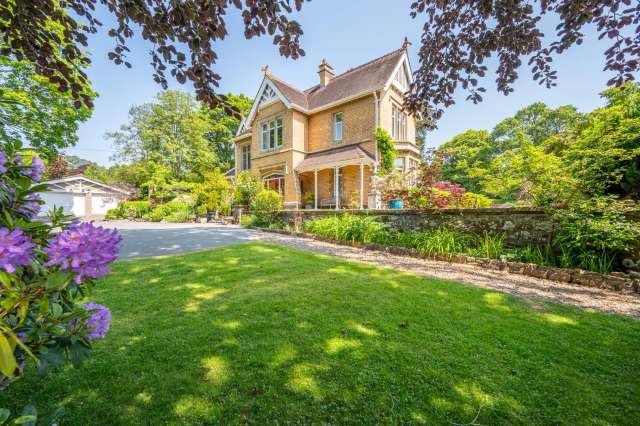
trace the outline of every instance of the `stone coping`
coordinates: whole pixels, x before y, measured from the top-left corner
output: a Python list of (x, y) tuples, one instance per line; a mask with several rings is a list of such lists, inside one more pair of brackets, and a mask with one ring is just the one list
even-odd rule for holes
[(285, 214), (306, 214), (304, 213), (333, 215), (345, 213), (349, 214), (372, 215), (422, 215), (445, 214), (494, 214), (498, 215), (503, 214), (546, 214), (545, 210), (540, 208), (516, 207), (508, 208), (453, 208), (431, 209), (342, 209), (338, 210), (332, 209), (309, 209), (287, 210), (279, 210), (278, 213)]
[(543, 266), (535, 264), (474, 257), (463, 255), (457, 255), (449, 257), (441, 256), (427, 256), (415, 249), (371, 243), (367, 244), (321, 237), (313, 234), (276, 229), (256, 228), (262, 231), (294, 236), (332, 243), (338, 245), (357, 247), (366, 250), (379, 251), (416, 258), (429, 259), (454, 263), (474, 265), (488, 269), (505, 271), (511, 273), (545, 279), (582, 286), (605, 289), (625, 293), (635, 293), (640, 294), (640, 277), (636, 277), (620, 272), (614, 272), (608, 275), (590, 271)]

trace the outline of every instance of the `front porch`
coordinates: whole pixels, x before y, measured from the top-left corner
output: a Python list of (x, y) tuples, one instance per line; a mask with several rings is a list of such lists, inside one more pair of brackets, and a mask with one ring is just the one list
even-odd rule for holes
[(374, 172), (375, 162), (371, 155), (357, 145), (353, 145), (330, 150), (325, 152), (310, 154), (295, 168), (299, 181), (299, 204), (302, 208), (333, 209), (338, 210), (346, 208), (355, 209), (364, 209), (369, 207), (368, 195), (371, 187), (370, 181)]

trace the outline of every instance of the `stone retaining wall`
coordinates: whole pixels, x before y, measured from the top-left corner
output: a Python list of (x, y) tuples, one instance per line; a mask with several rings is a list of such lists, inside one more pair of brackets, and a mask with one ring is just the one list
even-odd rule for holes
[(394, 230), (411, 232), (423, 229), (432, 229), (440, 227), (444, 227), (463, 232), (481, 234), (485, 231), (493, 233), (504, 233), (506, 245), (517, 247), (532, 245), (545, 245), (551, 241), (555, 227), (550, 217), (542, 209), (522, 208), (509, 208), (499, 209), (485, 208), (480, 209), (383, 210), (305, 210), (291, 210), (279, 212), (279, 217), (287, 224), (295, 229), (302, 229), (302, 224), (307, 221), (313, 219), (347, 213), (358, 215), (374, 216)]
[(387, 252), (398, 255), (456, 263), (475, 265), (487, 269), (506, 271), (510, 273), (535, 277), (554, 281), (574, 284), (580, 286), (599, 288), (626, 293), (635, 293), (640, 294), (640, 276), (616, 272), (607, 275), (585, 270), (550, 267), (527, 263), (503, 261), (501, 260), (463, 256), (442, 257), (438, 256), (427, 256), (415, 249), (377, 244), (366, 244), (359, 242), (336, 240), (305, 233), (282, 230), (272, 230), (259, 228), (264, 231), (283, 234), (312, 239), (336, 244), (361, 248), (365, 250), (371, 250)]

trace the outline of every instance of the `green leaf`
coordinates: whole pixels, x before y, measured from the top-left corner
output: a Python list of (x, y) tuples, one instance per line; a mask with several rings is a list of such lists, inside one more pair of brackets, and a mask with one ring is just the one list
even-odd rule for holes
[(53, 365), (61, 365), (65, 363), (65, 358), (58, 352), (54, 350), (49, 350), (49, 351), (41, 354), (40, 356), (41, 360), (45, 360), (49, 363)]
[(6, 422), (9, 417), (11, 412), (8, 409), (4, 408), (0, 408), (0, 424), (4, 424)]
[(0, 271), (0, 283), (1, 283), (7, 287), (9, 287), (10, 283), (10, 276), (4, 271)]
[(18, 425), (16, 424), (31, 426), (36, 426), (37, 418), (37, 412), (36, 408), (32, 405), (26, 405), (23, 410), (21, 416), (14, 421), (14, 424)]
[(0, 333), (0, 370), (3, 374), (7, 376), (11, 376), (14, 372), (17, 367), (17, 364), (13, 353), (13, 349), (8, 340), (3, 333)]
[(49, 275), (47, 279), (47, 289), (51, 289), (58, 290), (62, 289), (68, 282), (68, 280), (71, 276), (71, 274), (67, 272), (62, 271), (58, 271)]
[(81, 366), (82, 361), (90, 355), (91, 350), (82, 344), (80, 343), (76, 343), (71, 346), (70, 350), (71, 354), (71, 359), (73, 366), (77, 368)]
[(54, 318), (58, 318), (62, 315), (63, 311), (63, 308), (57, 303), (52, 303), (51, 306), (51, 310)]
[(46, 425), (51, 425), (57, 423), (57, 422), (64, 414), (64, 407), (60, 406), (50, 415), (49, 415), (43, 423)]

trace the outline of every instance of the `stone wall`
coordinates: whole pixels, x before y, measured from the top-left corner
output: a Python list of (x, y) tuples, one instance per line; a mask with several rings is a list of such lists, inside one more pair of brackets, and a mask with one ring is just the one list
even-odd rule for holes
[(307, 220), (345, 213), (374, 216), (394, 230), (399, 231), (416, 231), (422, 229), (432, 229), (440, 227), (444, 227), (463, 232), (481, 234), (485, 231), (493, 233), (504, 233), (506, 244), (510, 246), (543, 245), (551, 241), (554, 229), (554, 225), (551, 219), (543, 210), (527, 208), (516, 208), (494, 209), (448, 209), (416, 210), (343, 210), (339, 211), (331, 210), (301, 210), (283, 211), (279, 213), (282, 220), (296, 229), (301, 229), (301, 225)]

